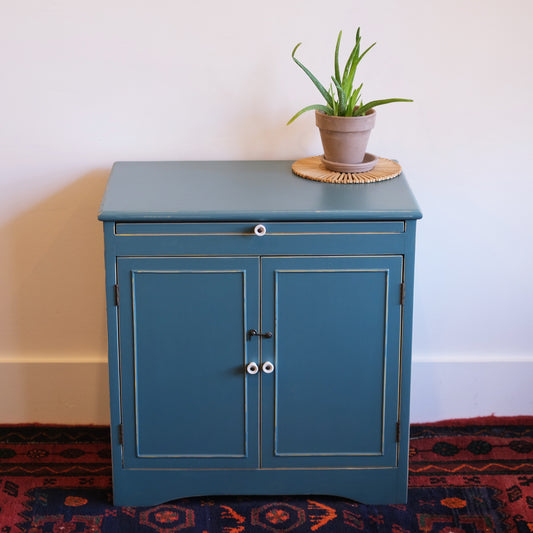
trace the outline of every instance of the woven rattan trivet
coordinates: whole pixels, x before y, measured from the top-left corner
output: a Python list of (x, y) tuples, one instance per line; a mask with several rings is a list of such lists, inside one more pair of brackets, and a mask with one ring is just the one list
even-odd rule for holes
[(292, 166), (293, 172), (297, 175), (304, 178), (318, 181), (334, 183), (367, 183), (387, 180), (398, 176), (402, 171), (401, 167), (397, 162), (383, 158), (379, 158), (375, 167), (371, 171), (356, 173), (345, 173), (333, 171), (326, 168), (322, 160), (322, 156), (313, 156), (295, 161)]

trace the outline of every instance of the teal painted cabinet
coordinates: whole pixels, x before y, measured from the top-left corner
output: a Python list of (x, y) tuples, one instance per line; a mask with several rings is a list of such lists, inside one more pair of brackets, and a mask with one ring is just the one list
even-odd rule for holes
[(120, 505), (150, 505), (181, 497), (222, 494), (332, 494), (370, 503), (398, 503), (406, 500), (412, 300), (415, 223), (421, 214), (403, 176), (382, 183), (346, 186), (311, 182), (291, 175), (289, 162), (234, 162), (116, 163), (113, 169), (99, 215), (104, 224), (106, 268), (114, 501)]

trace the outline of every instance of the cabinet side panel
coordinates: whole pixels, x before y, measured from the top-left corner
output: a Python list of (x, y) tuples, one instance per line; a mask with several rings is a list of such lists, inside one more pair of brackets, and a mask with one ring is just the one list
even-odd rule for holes
[(111, 431), (110, 431), (112, 450), (113, 472), (114, 477), (122, 462), (122, 449), (119, 443), (119, 427), (121, 423), (121, 397), (120, 374), (119, 347), (118, 310), (115, 300), (115, 288), (117, 281), (116, 266), (116, 239), (114, 233), (114, 222), (103, 222), (105, 253), (105, 280), (108, 350), (108, 361)]

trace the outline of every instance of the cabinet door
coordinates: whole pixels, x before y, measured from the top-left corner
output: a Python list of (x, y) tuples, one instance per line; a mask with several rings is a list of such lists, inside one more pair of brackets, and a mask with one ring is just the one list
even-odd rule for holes
[(123, 467), (128, 468), (216, 468), (258, 466), (258, 375), (247, 375), (245, 369), (247, 362), (257, 361), (257, 347), (246, 341), (246, 331), (258, 324), (258, 258), (171, 258), (141, 257), (137, 258), (118, 258), (117, 264), (120, 295), (119, 316), (121, 393), (124, 440), (123, 449)]
[(263, 467), (340, 467), (395, 466), (397, 459), (396, 426), (398, 415), (400, 359), (402, 256), (350, 257), (271, 257), (262, 260), (262, 329), (274, 332), (273, 338), (262, 340), (262, 361), (274, 362), (274, 371), (269, 374), (262, 373), (262, 442), (261, 463)]

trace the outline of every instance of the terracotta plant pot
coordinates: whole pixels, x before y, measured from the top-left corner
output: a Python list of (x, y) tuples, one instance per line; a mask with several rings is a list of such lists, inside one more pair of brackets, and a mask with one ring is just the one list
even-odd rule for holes
[(365, 158), (366, 150), (371, 130), (375, 125), (376, 111), (372, 108), (366, 115), (354, 117), (347, 117), (331, 116), (315, 110), (316, 124), (320, 132), (324, 153), (324, 165), (331, 170), (345, 172), (358, 172), (370, 170), (377, 163), (377, 157), (369, 155)]

